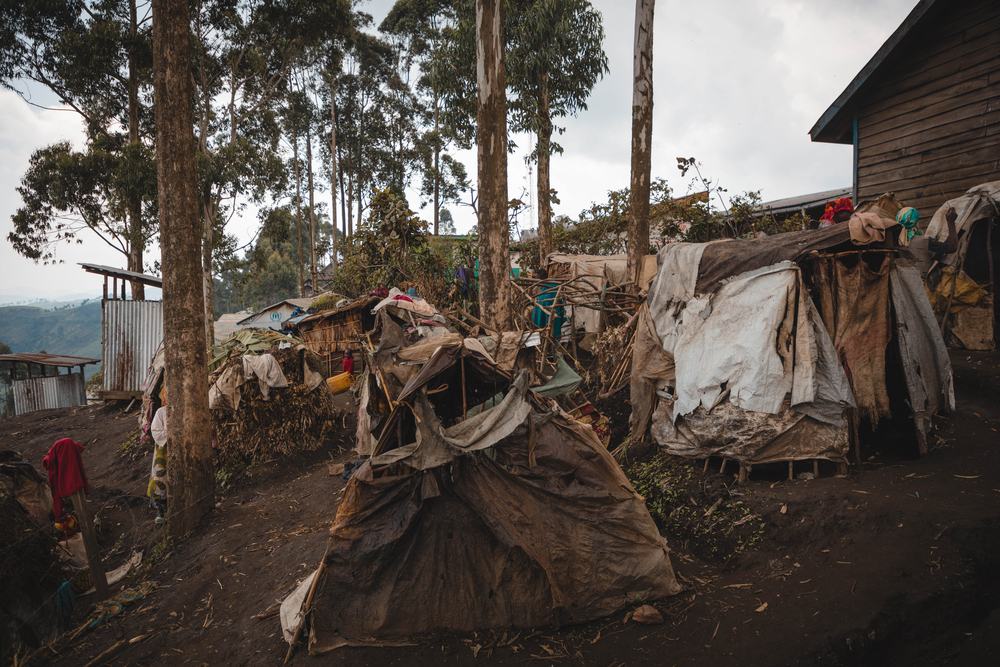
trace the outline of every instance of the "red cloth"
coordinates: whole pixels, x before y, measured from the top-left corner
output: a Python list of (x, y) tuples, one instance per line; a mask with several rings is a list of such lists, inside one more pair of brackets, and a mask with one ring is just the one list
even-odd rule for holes
[(59, 440), (52, 446), (43, 460), (43, 465), (48, 474), (48, 481), (53, 501), (53, 508), (54, 514), (57, 519), (63, 515), (63, 498), (72, 494), (82, 488), (86, 493), (90, 491), (81, 456), (84, 447), (68, 437)]
[(845, 210), (854, 213), (854, 207), (850, 198), (841, 198), (827, 203), (823, 214), (820, 219), (821, 221), (826, 220), (832, 221), (833, 217), (837, 213)]

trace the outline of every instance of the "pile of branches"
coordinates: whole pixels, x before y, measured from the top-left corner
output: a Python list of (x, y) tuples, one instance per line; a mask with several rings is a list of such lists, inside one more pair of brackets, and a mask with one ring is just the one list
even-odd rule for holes
[[(270, 388), (268, 400), (264, 399), (256, 376), (242, 386), (239, 406), (235, 413), (226, 409), (213, 410), (211, 415), (218, 443), (219, 464), (224, 466), (265, 462), (281, 455), (287, 455), (294, 452), (315, 450), (321, 445), (334, 423), (336, 412), (330, 392), (325, 382), (309, 392), (304, 381), (303, 359), (313, 371), (322, 373), (322, 365), (317, 356), (299, 345), (282, 351), (274, 345), (269, 352), (275, 357), (285, 376), (289, 386), (285, 388)], [(227, 361), (209, 377), (213, 385), (229, 366), (239, 365), (242, 370), (242, 355), (234, 352)]]

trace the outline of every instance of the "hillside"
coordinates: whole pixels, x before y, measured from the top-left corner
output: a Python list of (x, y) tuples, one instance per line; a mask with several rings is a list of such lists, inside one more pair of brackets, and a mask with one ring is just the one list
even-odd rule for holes
[[(0, 307), (0, 340), (8, 345), (13, 352), (39, 352), (44, 349), (47, 353), (94, 358), (101, 358), (101, 302), (94, 302), (75, 308), (60, 310), (46, 310), (37, 307), (25, 306)], [(88, 376), (97, 370), (98, 366), (86, 366)]]

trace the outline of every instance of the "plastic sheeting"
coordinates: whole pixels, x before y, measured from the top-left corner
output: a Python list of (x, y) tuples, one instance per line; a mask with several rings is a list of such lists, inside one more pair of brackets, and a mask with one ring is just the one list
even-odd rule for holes
[[(798, 268), (788, 261), (731, 278), (710, 295), (693, 296), (696, 252), (686, 249), (669, 253), (674, 257), (661, 263), (661, 274), (654, 286), (663, 285), (663, 294), (650, 295), (649, 316), (656, 332), (641, 327), (635, 345), (641, 356), (649, 361), (650, 333), (655, 333), (666, 356), (673, 360), (676, 401), (673, 407), (673, 420), (695, 411), (700, 406), (709, 411), (724, 400), (747, 411), (778, 414), (785, 398), (790, 392), (797, 409), (831, 425), (843, 426), (843, 410), (854, 404), (848, 382), (816, 310), (802, 283)], [(685, 265), (690, 272), (685, 282), (668, 276), (677, 273), (683, 274)], [(638, 363), (634, 374), (650, 373), (648, 364)], [(675, 260), (687, 256), (686, 262)]]
[(925, 296), (923, 282), (917, 269), (913, 266), (900, 264), (890, 275), (894, 309), (896, 316), (899, 347), (903, 363), (903, 368), (918, 435), (918, 444), (922, 454), (927, 452), (927, 439), (931, 426), (931, 417), (941, 409), (954, 410), (954, 391), (951, 364), (932, 309)]
[(786, 400), (777, 415), (744, 410), (724, 401), (710, 412), (699, 406), (694, 412), (674, 422), (670, 414), (672, 401), (662, 399), (652, 415), (651, 435), (662, 450), (672, 455), (690, 458), (721, 457), (737, 461), (757, 464), (762, 463), (820, 458), (838, 462), (844, 462), (849, 449), (848, 430), (845, 425), (839, 426), (823, 423), (791, 408)]
[(640, 498), (591, 429), (561, 413), (532, 413), (532, 422), (495, 445), (492, 458), (482, 455), (461, 456), (447, 466), (421, 471), (404, 468), (373, 469), (367, 462), (350, 479), (330, 533), (324, 576), (318, 585), (312, 605), (309, 650), (314, 654), (367, 639), (400, 637), (436, 629), (464, 631), (582, 623), (612, 613), (639, 600), (654, 600), (680, 592), (664, 542)]

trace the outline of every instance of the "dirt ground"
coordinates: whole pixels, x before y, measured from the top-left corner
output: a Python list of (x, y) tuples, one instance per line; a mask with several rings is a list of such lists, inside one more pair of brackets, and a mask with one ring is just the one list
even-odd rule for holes
[[(324, 657), (311, 657), (300, 646), (291, 663), (388, 666), (395, 665), (593, 665), (597, 667), (656, 665), (1000, 665), (1000, 354), (953, 353), (958, 409), (940, 424), (932, 453), (921, 460), (876, 444), (867, 451), (864, 469), (839, 479), (824, 465), (819, 479), (787, 481), (787, 466), (755, 468), (745, 486), (730, 488), (766, 525), (758, 549), (730, 559), (704, 559), (668, 534), (674, 566), (687, 590), (656, 605), (667, 622), (652, 627), (623, 622), (625, 612), (581, 626), (465, 634), (439, 633), (411, 638), (413, 646), (390, 648), (344, 648)], [(330, 463), (352, 461), (353, 422), (349, 416), (319, 450), (257, 466), (218, 501), (217, 508), (194, 535), (164, 550), (144, 498), (150, 455), (130, 459), (118, 451), (135, 427), (136, 411), (96, 407), (37, 412), (3, 423), (0, 439), (39, 467), (46, 450), (59, 437), (69, 436), (88, 446), (83, 458), (92, 482), (91, 505), (101, 519), (101, 542), (108, 568), (116, 567), (136, 548), (145, 550), (145, 570), (125, 583), (154, 579), (160, 587), (120, 616), (40, 661), (56, 665), (85, 665), (118, 642), (126, 642), (96, 664), (194, 666), (280, 664), (286, 652), (277, 617), (260, 619), (318, 564), (344, 483), (330, 472)], [(81, 623), (94, 599), (78, 598), (75, 624)], [(795, 473), (812, 469), (801, 463)]]

